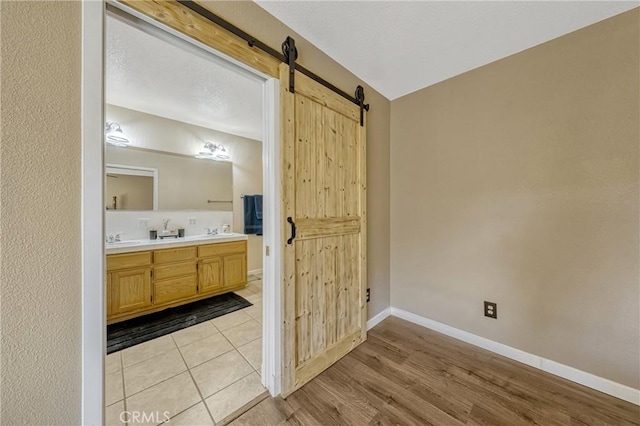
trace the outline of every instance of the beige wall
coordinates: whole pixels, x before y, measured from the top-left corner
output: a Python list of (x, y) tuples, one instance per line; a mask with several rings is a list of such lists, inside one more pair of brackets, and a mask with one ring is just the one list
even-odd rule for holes
[(0, 424), (8, 425), (80, 424), (81, 400), (81, 310), (80, 171), (81, 139), (80, 130), (81, 4), (77, 2), (16, 2), (0, 1), (1, 70), (0, 113), (1, 140), (0, 171), (1, 234), (0, 241), (0, 287), (2, 302), (0, 387), (1, 391)]
[[(235, 146), (238, 141), (252, 141), (254, 140), (195, 125), (113, 105), (107, 103), (105, 111), (106, 121), (114, 121), (120, 124), (125, 134), (130, 141), (132, 146), (166, 152), (173, 152), (189, 156), (193, 156), (204, 150), (204, 143), (208, 141), (215, 143), (223, 143), (231, 158), (235, 160)], [(247, 102), (262, 102), (258, 100), (250, 100)]]
[[(392, 147), (391, 170), (392, 305), (502, 343), (636, 388), (640, 387), (639, 353), (639, 191), (639, 9), (631, 11), (391, 102)], [(483, 318), (483, 300), (498, 302), (498, 320)]]
[[(240, 197), (244, 194), (263, 194), (262, 142), (246, 139), (241, 140), (239, 139), (234, 146), (233, 169), (233, 176), (234, 180), (233, 191), (233, 232), (244, 233), (244, 216), (243, 201)], [(247, 266), (249, 271), (254, 271), (263, 269), (263, 258), (262, 254), (263, 240), (263, 236), (253, 235), (249, 235), (247, 246)]]
[(390, 218), (390, 164), (389, 160), (390, 116), (390, 102), (356, 77), (325, 54), (254, 3), (245, 1), (227, 1), (209, 0), (203, 2), (208, 8), (269, 45), (279, 50), (286, 36), (294, 36), (299, 54), (297, 62), (321, 76), (343, 90), (352, 93), (359, 84), (365, 88), (366, 102), (372, 106), (368, 114), (367, 135), (367, 158), (368, 170), (367, 183), (368, 197), (367, 201), (368, 221), (368, 285), (371, 289), (371, 301), (368, 306), (369, 319), (389, 306), (390, 289), (389, 284), (389, 265), (390, 247), (389, 240)]

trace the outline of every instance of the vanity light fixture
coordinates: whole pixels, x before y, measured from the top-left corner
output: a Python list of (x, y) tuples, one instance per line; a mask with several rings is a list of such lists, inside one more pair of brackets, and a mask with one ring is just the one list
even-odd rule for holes
[(205, 142), (204, 147), (205, 151), (202, 151), (194, 157), (201, 159), (207, 159), (215, 161), (221, 161), (230, 160), (230, 157), (227, 152), (225, 148), (222, 144), (214, 144), (210, 142)]
[(112, 122), (107, 122), (105, 125), (105, 139), (107, 143), (116, 146), (120, 147), (124, 147), (129, 146), (130, 142), (128, 138), (124, 134), (121, 127), (118, 123)]

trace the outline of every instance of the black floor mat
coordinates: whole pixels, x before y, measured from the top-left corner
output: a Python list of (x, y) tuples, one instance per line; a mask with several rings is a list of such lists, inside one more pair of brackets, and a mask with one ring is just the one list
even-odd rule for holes
[(234, 293), (227, 293), (199, 301), (153, 313), (107, 326), (107, 354), (128, 348), (153, 339), (220, 316), (251, 306), (252, 304), (240, 296)]

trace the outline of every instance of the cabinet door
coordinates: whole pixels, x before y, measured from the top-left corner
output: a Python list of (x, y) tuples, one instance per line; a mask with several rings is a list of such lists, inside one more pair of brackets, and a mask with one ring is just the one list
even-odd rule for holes
[(203, 259), (199, 261), (198, 273), (199, 293), (206, 293), (216, 291), (222, 289), (223, 285), (223, 263), (222, 258), (218, 257)]
[(224, 283), (225, 287), (235, 287), (247, 283), (247, 277), (246, 254), (238, 254), (236, 255), (224, 256)]
[(119, 314), (141, 310), (151, 305), (151, 268), (147, 267), (122, 271), (113, 271), (111, 274), (111, 308), (112, 314)]

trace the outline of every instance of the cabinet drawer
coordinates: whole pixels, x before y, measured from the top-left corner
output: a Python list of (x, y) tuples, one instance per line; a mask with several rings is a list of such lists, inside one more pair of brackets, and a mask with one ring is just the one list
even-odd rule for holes
[(191, 260), (195, 260), (196, 256), (196, 247), (186, 247), (182, 248), (159, 250), (154, 252), (154, 264), (160, 264), (176, 262)]
[(195, 260), (188, 262), (184, 262), (171, 264), (167, 265), (155, 266), (154, 271), (154, 280), (161, 280), (183, 276), (194, 275), (197, 273), (196, 264)]
[(125, 269), (130, 268), (151, 265), (151, 252), (136, 252), (138, 253), (133, 253), (110, 255), (107, 256), (107, 270)]
[(198, 246), (198, 257), (220, 256), (230, 254), (241, 253), (246, 252), (246, 241), (236, 241), (238, 242), (221, 243), (206, 245)]
[(194, 276), (154, 282), (154, 305), (158, 305), (175, 302), (183, 299), (195, 296), (197, 293), (197, 277)]

